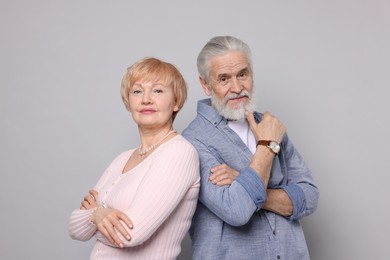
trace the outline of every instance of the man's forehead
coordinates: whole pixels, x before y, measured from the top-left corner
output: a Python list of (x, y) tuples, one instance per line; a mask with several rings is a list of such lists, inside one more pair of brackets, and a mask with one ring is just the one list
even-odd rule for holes
[(210, 64), (212, 73), (218, 74), (234, 74), (246, 69), (249, 69), (249, 63), (247, 58), (245, 54), (241, 52), (235, 51), (230, 51), (232, 52), (227, 52), (226, 54), (212, 58)]

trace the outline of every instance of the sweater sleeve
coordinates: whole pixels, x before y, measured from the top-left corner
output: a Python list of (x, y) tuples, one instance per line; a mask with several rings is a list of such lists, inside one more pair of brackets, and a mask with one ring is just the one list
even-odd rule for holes
[[(90, 221), (91, 214), (93, 213), (94, 209), (89, 210), (79, 209), (75, 209), (71, 214), (69, 219), (68, 230), (69, 234), (71, 238), (77, 240), (86, 241), (90, 239), (95, 233), (97, 229), (95, 224)], [(112, 167), (115, 165), (126, 156), (130, 152), (124, 152), (117, 157), (110, 165), (105, 171), (94, 188), (95, 190), (99, 192), (102, 186), (113, 173)]]
[[(125, 247), (131, 247), (139, 245), (149, 239), (164, 222), (181, 202), (190, 188), (196, 185), (199, 190), (199, 160), (196, 150), (184, 139), (179, 139), (172, 142), (166, 143), (159, 147), (148, 159), (152, 159), (148, 169), (145, 169), (145, 176), (137, 189), (137, 193), (129, 208), (125, 212), (129, 217), (133, 223), (133, 229), (127, 229), (132, 239), (128, 242), (118, 231), (118, 236), (122, 239)], [(96, 238), (107, 245), (113, 246), (100, 232), (96, 232)]]
[(71, 214), (68, 227), (69, 229), (69, 233), (72, 239), (83, 241), (88, 241), (95, 234), (96, 230), (96, 226), (90, 221), (90, 217), (94, 209), (89, 210), (75, 209)]

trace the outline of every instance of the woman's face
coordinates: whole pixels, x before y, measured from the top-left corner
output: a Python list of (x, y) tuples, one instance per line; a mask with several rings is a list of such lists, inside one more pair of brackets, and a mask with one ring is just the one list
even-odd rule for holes
[(171, 126), (173, 121), (172, 116), (174, 111), (179, 111), (175, 101), (175, 97), (171, 86), (166, 86), (162, 81), (154, 82), (137, 81), (132, 86), (129, 93), (129, 109), (135, 122), (136, 122), (139, 127), (146, 128), (161, 128), (165, 126)]

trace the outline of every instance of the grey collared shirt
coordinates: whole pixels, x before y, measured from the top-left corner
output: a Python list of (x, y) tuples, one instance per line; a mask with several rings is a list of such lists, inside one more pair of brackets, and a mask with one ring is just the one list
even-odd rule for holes
[[(226, 119), (220, 116), (210, 104), (210, 99), (198, 101), (197, 116), (181, 134), (190, 141), (198, 151), (200, 159), (201, 185), (197, 209), (193, 218), (190, 230), (194, 260), (225, 259), (237, 260), (242, 259), (293, 259), (299, 260), (310, 259), (308, 250), (299, 219), (314, 212), (317, 206), (319, 195), (318, 188), (314, 183), (309, 169), (300, 155), (286, 134), (281, 144), (281, 151), (274, 160), (268, 188), (279, 188), (285, 190), (293, 203), (293, 215), (286, 217), (261, 209), (266, 197), (266, 188), (258, 174), (248, 166), (253, 155), (241, 139), (228, 125)], [(231, 185), (219, 186), (212, 184), (209, 180), (211, 167), (220, 164), (226, 164), (241, 173)], [(254, 113), (256, 120), (260, 120), (261, 114)]]

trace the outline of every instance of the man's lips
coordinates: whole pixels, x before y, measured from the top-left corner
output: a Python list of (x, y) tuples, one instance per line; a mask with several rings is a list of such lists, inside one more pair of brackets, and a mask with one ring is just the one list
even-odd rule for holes
[(240, 101), (245, 98), (248, 98), (248, 96), (244, 95), (245, 96), (240, 96), (232, 98), (229, 98), (228, 101), (231, 101), (235, 102)]

